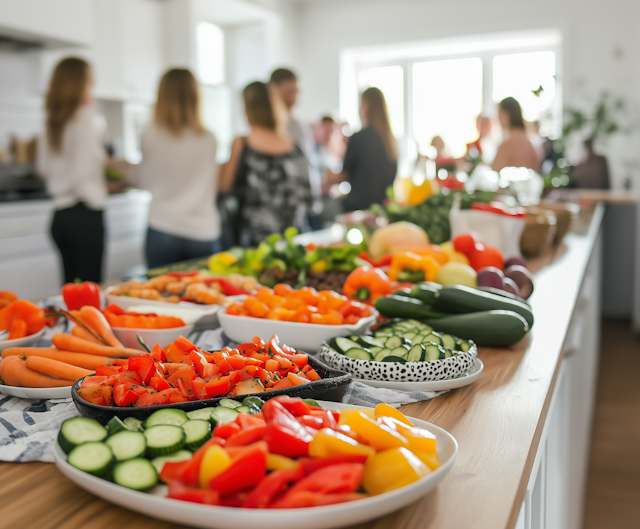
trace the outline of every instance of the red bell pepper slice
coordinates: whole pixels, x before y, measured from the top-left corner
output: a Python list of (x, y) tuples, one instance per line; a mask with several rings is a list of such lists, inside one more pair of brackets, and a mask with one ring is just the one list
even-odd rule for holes
[(229, 468), (217, 476), (211, 479), (208, 486), (213, 490), (217, 490), (222, 496), (226, 496), (255, 487), (263, 480), (266, 474), (266, 447), (260, 443), (256, 443), (234, 460)]
[(240, 413), (234, 422), (237, 424), (243, 429), (251, 428), (255, 426), (266, 426), (266, 423), (264, 419), (261, 414), (254, 414), (250, 415), (245, 413)]
[(210, 505), (221, 505), (220, 494), (216, 491), (212, 490), (189, 487), (177, 480), (173, 480), (169, 484), (167, 497), (173, 499)]
[[(322, 420), (322, 428), (329, 428), (335, 430), (337, 430), (338, 425), (336, 417), (331, 410), (325, 410), (312, 408), (309, 414)], [(339, 413), (338, 418), (339, 420)]]
[(129, 357), (129, 369), (138, 373), (140, 376), (144, 384), (148, 384), (151, 378), (155, 373), (156, 371), (154, 359), (149, 355), (143, 355)]
[(266, 476), (248, 496), (242, 506), (245, 508), (267, 508), (273, 501), (284, 489), (286, 485), (293, 482), (297, 482), (303, 478), (305, 474), (302, 465), (294, 469), (278, 470), (273, 472)]
[(304, 508), (309, 507), (313, 507), (343, 503), (362, 499), (368, 497), (364, 494), (356, 493), (328, 494), (324, 494), (307, 491), (300, 491), (293, 493), (288, 493), (278, 500), (269, 506), (269, 508), (276, 509)]
[(328, 466), (320, 469), (313, 472), (290, 488), (283, 499), (290, 495), (294, 495), (299, 492), (310, 492), (322, 494), (335, 494), (352, 493), (356, 491), (361, 485), (364, 473), (364, 465), (359, 463), (343, 463), (341, 464)]
[(304, 469), (307, 475), (311, 474), (316, 471), (326, 467), (347, 463), (352, 463), (365, 464), (367, 459), (367, 455), (351, 454), (345, 454), (343, 455), (335, 455), (318, 458), (307, 458), (300, 460), (301, 465)]
[(304, 426), (308, 426), (317, 430), (321, 429), (323, 424), (323, 420), (319, 417), (311, 415), (305, 415), (297, 417), (298, 422), (299, 422)]
[(228, 296), (249, 295), (250, 293), (234, 285), (227, 280), (222, 278), (206, 278), (202, 280), (205, 284), (210, 285), (213, 283), (218, 283), (221, 287), (224, 295)]
[(267, 427), (264, 438), (268, 445), (270, 452), (288, 457), (299, 457), (308, 455), (309, 443), (312, 441), (313, 437), (295, 418), (282, 404), (275, 399), (270, 399), (262, 408), (263, 415), (267, 423)]
[[(215, 445), (223, 446), (224, 442), (218, 437), (214, 437), (206, 442), (206, 443), (195, 452), (190, 460), (174, 463), (173, 464), (181, 465), (181, 468), (169, 468), (166, 473), (168, 478), (172, 477), (179, 480), (187, 485), (199, 486), (199, 478), (200, 468), (204, 454), (208, 447)], [(166, 463), (160, 478), (164, 481), (163, 474), (169, 463)]]
[(226, 439), (237, 433), (241, 431), (241, 427), (237, 423), (233, 422), (228, 422), (230, 423), (217, 424), (213, 431), (213, 435), (221, 438)]
[(264, 436), (267, 427), (265, 423), (264, 425), (257, 425), (245, 428), (227, 438), (227, 442), (225, 446), (231, 447), (234, 446), (246, 446), (262, 440)]
[[(282, 395), (274, 398), (269, 402), (277, 402), (281, 405), (294, 416), (299, 416), (310, 415), (311, 407), (306, 403), (302, 399), (294, 397), (290, 397), (286, 395)], [(264, 416), (269, 420), (267, 415)]]

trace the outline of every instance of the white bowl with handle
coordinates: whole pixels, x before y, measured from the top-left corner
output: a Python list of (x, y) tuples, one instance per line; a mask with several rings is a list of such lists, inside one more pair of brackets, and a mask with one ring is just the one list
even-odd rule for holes
[(357, 323), (348, 325), (328, 325), (282, 321), (226, 314), (226, 311), (221, 311), (218, 315), (221, 326), (227, 336), (232, 340), (239, 343), (251, 342), (254, 336), (258, 336), (265, 340), (274, 335), (278, 335), (280, 342), (296, 349), (314, 353), (319, 350), (324, 342), (338, 336), (347, 336), (353, 334), (361, 334), (366, 332), (376, 320), (378, 315), (374, 309), (372, 315), (360, 319)]

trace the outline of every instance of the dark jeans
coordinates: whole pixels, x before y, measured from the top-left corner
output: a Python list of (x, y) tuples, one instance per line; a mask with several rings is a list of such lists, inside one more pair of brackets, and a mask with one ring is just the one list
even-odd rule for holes
[(105, 233), (102, 210), (94, 210), (89, 208), (82, 202), (71, 207), (55, 211), (51, 226), (51, 235), (59, 250), (62, 260), (65, 282), (72, 282), (76, 279), (98, 282), (102, 281), (102, 271)]
[(191, 259), (208, 256), (221, 251), (220, 239), (203, 241), (185, 238), (172, 235), (149, 228), (148, 229), (145, 248), (147, 264), (148, 268), (155, 268)]

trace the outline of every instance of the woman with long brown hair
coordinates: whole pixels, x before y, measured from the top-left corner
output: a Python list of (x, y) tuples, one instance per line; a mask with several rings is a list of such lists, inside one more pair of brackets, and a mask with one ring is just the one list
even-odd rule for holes
[(525, 129), (525, 125), (520, 104), (514, 97), (508, 97), (499, 102), (499, 119), (504, 135), (504, 141), (500, 146), (493, 162), (492, 167), (495, 171), (499, 171), (505, 167), (524, 167), (539, 171), (541, 162), (536, 151), (528, 137)]
[(51, 227), (51, 234), (61, 254), (65, 283), (79, 279), (101, 282), (104, 247), (104, 234), (103, 211), (106, 203), (107, 191), (104, 175), (104, 166), (106, 154), (101, 141), (100, 121), (92, 105), (92, 81), (91, 68), (87, 62), (78, 58), (66, 58), (57, 65), (52, 75), (46, 97), (46, 133), (38, 147), (38, 171), (45, 178), (48, 193), (52, 196), (55, 210)]
[(233, 141), (230, 160), (221, 167), (220, 188), (224, 193), (233, 189), (239, 203), (239, 215), (234, 227), (236, 242), (243, 245), (256, 245), (273, 233), (281, 233), (291, 225), (303, 230), (306, 226), (306, 215), (311, 203), (311, 193), (308, 163), (301, 149), (288, 138), (283, 130), (286, 122), (286, 110), (274, 89), (263, 82), (254, 82), (245, 87), (243, 94), (246, 115), (251, 131), (247, 137), (238, 137)]
[(139, 185), (153, 193), (148, 220), (149, 224), (145, 248), (147, 263), (151, 268), (212, 254), (220, 250), (220, 222), (216, 204), (218, 169), (216, 161), (216, 141), (214, 136), (204, 128), (200, 116), (200, 102), (197, 81), (188, 69), (171, 69), (164, 74), (160, 82), (153, 121), (144, 131), (141, 139), (142, 161), (138, 169)]
[(348, 181), (351, 186), (351, 190), (344, 200), (344, 210), (349, 211), (368, 208), (374, 203), (380, 203), (386, 198), (386, 189), (393, 184), (397, 170), (398, 150), (391, 129), (386, 102), (383, 94), (378, 88), (370, 87), (363, 92), (361, 97), (360, 116), (362, 124), (362, 130), (352, 135), (348, 142), (343, 165), (343, 172), (337, 175), (330, 175), (324, 187), (340, 181)]

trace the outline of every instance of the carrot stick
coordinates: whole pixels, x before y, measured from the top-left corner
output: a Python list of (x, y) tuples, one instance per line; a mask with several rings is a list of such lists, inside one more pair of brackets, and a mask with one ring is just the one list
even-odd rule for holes
[(104, 341), (100, 341), (84, 328), (81, 326), (77, 325), (71, 329), (71, 334), (79, 338), (84, 339), (91, 342), (96, 344), (105, 345)]
[(17, 371), (21, 368), (23, 361), (20, 357), (3, 357), (0, 363), (0, 378), (6, 385), (13, 386), (20, 386), (16, 375)]
[(118, 348), (96, 344), (77, 337), (61, 333), (58, 333), (53, 336), (52, 341), (57, 348), (62, 350), (78, 352), (97, 355), (123, 358), (135, 355), (143, 355), (142, 351), (126, 348)]
[(65, 309), (61, 309), (61, 313), (78, 326), (84, 329), (88, 334), (92, 336), (96, 342), (105, 345), (110, 345), (107, 341), (96, 332), (93, 328), (88, 325), (81, 319), (80, 315), (80, 311), (66, 311)]
[(116, 359), (105, 356), (59, 350), (55, 348), (25, 348), (15, 347), (5, 349), (2, 353), (2, 357), (5, 358), (12, 356), (19, 356), (48, 358), (86, 369), (93, 370), (97, 369), (100, 365), (112, 365)]
[(88, 375), (94, 374), (94, 371), (92, 371), (85, 369), (52, 359), (34, 356), (26, 357), (26, 367), (42, 374), (66, 380), (74, 381)]
[(116, 338), (107, 320), (100, 310), (90, 305), (85, 305), (80, 310), (82, 321), (84, 322), (97, 332), (109, 345), (119, 348), (124, 348), (123, 344)]
[(26, 366), (26, 361), (18, 357), (21, 361), (21, 365), (16, 372), (16, 379), (21, 386), (35, 388), (47, 388), (69, 386), (73, 385), (73, 381), (65, 380), (42, 374), (32, 370)]

